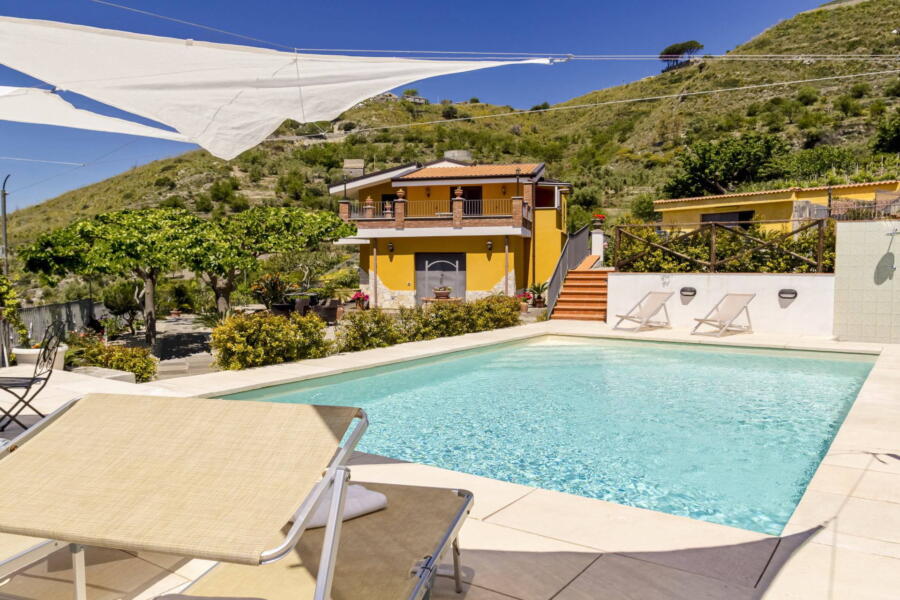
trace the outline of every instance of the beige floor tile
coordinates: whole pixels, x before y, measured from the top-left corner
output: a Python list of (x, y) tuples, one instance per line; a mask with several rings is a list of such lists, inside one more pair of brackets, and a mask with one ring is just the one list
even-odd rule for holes
[(440, 576), (436, 578), (434, 587), (432, 591), (431, 600), (522, 600), (513, 596), (486, 589), (476, 585), (464, 583), (462, 593), (457, 593), (454, 585), (452, 579)]
[(859, 484), (853, 492), (854, 497), (887, 502), (900, 503), (900, 474), (892, 474), (873, 471), (867, 471), (863, 476)]
[(834, 465), (894, 474), (900, 474), (900, 453), (879, 453), (862, 450), (842, 449), (844, 450), (831, 449), (821, 464)]
[(844, 495), (849, 495), (862, 479), (865, 471), (858, 469), (824, 464), (820, 466), (815, 475), (808, 485), (808, 489), (823, 492)]
[(897, 600), (900, 587), (900, 560), (852, 551), (840, 548), (811, 543), (804, 546), (790, 559), (764, 595), (766, 600)]
[(845, 494), (838, 494), (808, 489), (784, 529), (783, 535), (788, 535), (811, 529), (818, 526), (827, 526), (838, 514), (847, 499)]
[(774, 550), (777, 539), (757, 533), (676, 516), (545, 490), (537, 490), (488, 519), (488, 523), (495, 523), (602, 550), (636, 557), (646, 561), (689, 571), (741, 585), (756, 581)]
[(588, 566), (600, 554), (586, 548), (472, 519), (464, 525), (460, 538), (464, 579), (481, 587), (502, 592), (524, 600), (545, 600), (550, 598)]
[(401, 462), (372, 455), (364, 456), (357, 455), (351, 462), (351, 476), (353, 480), (438, 487), (459, 488), (473, 492), (475, 498), (471, 518), (482, 519), (518, 500), (531, 492), (534, 488), (421, 464)]
[(666, 600), (737, 600), (754, 598), (754, 590), (694, 574), (615, 554), (609, 554), (601, 557), (597, 560), (557, 596), (554, 600)]
[(900, 503), (884, 502), (859, 498), (850, 498), (835, 520), (833, 526), (841, 533), (881, 540), (893, 543), (900, 543)]
[(818, 534), (812, 539), (812, 543), (828, 546), (836, 546), (844, 549), (867, 554), (871, 554), (891, 558), (900, 559), (900, 543), (895, 543), (837, 532), (833, 527)]
[[(86, 552), (86, 568), (89, 600), (136, 600), (160, 594), (188, 581), (163, 568), (127, 553), (115, 550), (88, 548)], [(71, 559), (67, 549), (54, 554), (23, 572), (14, 576), (5, 584), (0, 587), (0, 598), (18, 600), (71, 600), (73, 596)]]

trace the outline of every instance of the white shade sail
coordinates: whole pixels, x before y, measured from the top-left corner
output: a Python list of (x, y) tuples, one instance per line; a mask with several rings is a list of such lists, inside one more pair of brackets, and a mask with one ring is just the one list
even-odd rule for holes
[(237, 45), (216, 44), (145, 35), (46, 21), (0, 17), (0, 58), (3, 64), (49, 83), (170, 126), (220, 158), (230, 159), (261, 142), (287, 118), (302, 122), (331, 120), (361, 101), (382, 92), (429, 77), (513, 64), (550, 64), (546, 58), (522, 61), (483, 61), (427, 60), (290, 53)]
[(51, 91), (41, 89), (0, 86), (0, 120), (56, 126), (157, 138), (185, 142), (186, 138), (179, 133), (99, 114), (86, 110), (78, 109)]

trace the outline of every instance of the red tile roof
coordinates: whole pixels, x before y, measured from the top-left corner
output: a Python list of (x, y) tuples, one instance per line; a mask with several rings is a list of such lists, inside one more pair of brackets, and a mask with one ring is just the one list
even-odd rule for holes
[(868, 182), (826, 186), (804, 187), (795, 187), (770, 190), (746, 192), (717, 195), (692, 197), (673, 199), (662, 199), (654, 201), (656, 205), (689, 202), (703, 200), (713, 200), (731, 198), (772, 195), (776, 194), (792, 192), (811, 191), (839, 190), (878, 185), (895, 185), (900, 184), (900, 180), (884, 180), (886, 181)]
[(543, 167), (543, 163), (525, 163), (521, 164), (494, 164), (455, 166), (428, 166), (393, 179), (396, 181), (405, 180), (438, 179), (450, 179), (484, 177), (515, 177), (517, 168), (519, 176), (526, 177), (537, 174)]

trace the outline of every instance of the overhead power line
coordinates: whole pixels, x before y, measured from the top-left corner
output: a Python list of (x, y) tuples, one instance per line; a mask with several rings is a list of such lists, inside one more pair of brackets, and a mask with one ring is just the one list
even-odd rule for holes
[[(353, 134), (439, 124), (451, 122), (479, 120), (529, 114), (533, 114), (583, 109), (604, 106), (625, 104), (710, 95), (721, 93), (761, 89), (857, 78), (881, 76), (895, 74), (900, 74), (900, 68), (890, 70), (788, 81), (749, 85), (718, 89), (676, 93), (605, 101), (572, 105), (559, 106), (486, 115), (482, 115), (391, 125), (364, 128), (352, 131)], [(263, 142), (284, 141), (295, 141), (320, 137), (317, 133), (298, 136), (283, 136), (268, 138)]]
[[(580, 54), (560, 52), (506, 52), (443, 50), (375, 49), (343, 48), (314, 48), (298, 47), (246, 35), (194, 22), (120, 4), (106, 0), (87, 0), (94, 3), (205, 30), (294, 52), (351, 53), (405, 55), (409, 57), (440, 59), (510, 60), (544, 57), (560, 61), (660, 61), (658, 54)], [(693, 59), (735, 61), (761, 61), (765, 62), (780, 61), (859, 61), (866, 62), (892, 60), (900, 60), (900, 54), (886, 54), (872, 55), (850, 54), (708, 54)]]

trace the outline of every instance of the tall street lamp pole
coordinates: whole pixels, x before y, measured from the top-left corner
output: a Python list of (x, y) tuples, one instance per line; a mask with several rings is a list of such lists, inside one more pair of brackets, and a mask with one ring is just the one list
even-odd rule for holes
[(0, 219), (2, 219), (2, 240), (3, 262), (3, 275), (8, 277), (9, 271), (9, 262), (8, 258), (9, 254), (7, 232), (7, 196), (6, 185), (10, 175), (7, 174), (0, 188)]

